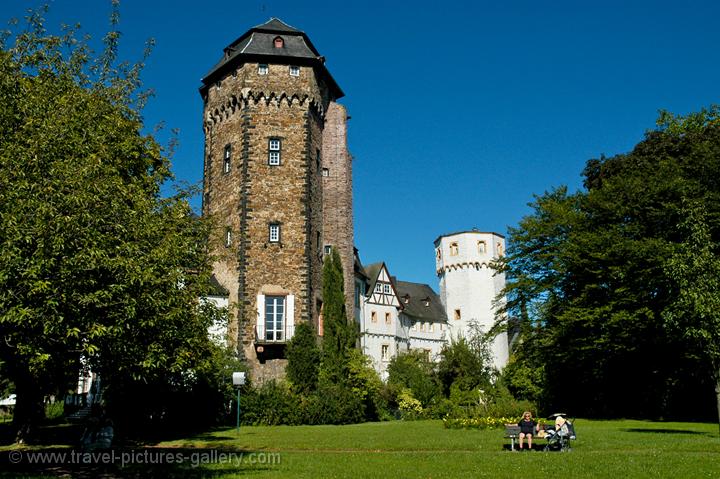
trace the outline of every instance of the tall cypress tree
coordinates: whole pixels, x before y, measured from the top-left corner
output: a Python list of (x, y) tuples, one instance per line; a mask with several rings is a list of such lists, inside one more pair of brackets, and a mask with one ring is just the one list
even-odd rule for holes
[(347, 369), (348, 352), (354, 348), (357, 335), (354, 324), (348, 320), (345, 307), (344, 282), (341, 261), (338, 251), (334, 247), (331, 253), (325, 260), (323, 268), (323, 313), (324, 327), (323, 350), (323, 366), (328, 372), (335, 371), (341, 373)]

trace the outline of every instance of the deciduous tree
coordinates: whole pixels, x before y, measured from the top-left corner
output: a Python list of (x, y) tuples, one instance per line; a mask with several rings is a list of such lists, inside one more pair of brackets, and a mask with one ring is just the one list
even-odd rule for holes
[(94, 57), (85, 40), (79, 40), (73, 28), (58, 36), (46, 32), (41, 11), (30, 14), (26, 30), (15, 33), (13, 45), (5, 38), (0, 47), (0, 267), (0, 361), (17, 388), (16, 422), (23, 433), (42, 416), (43, 396), (64, 391), (76, 380), (81, 358), (109, 382), (130, 378), (151, 380), (191, 368), (206, 351), (208, 318), (196, 307), (209, 274), (205, 227), (192, 212), (185, 194), (163, 199), (160, 194), (160, 185), (171, 177), (168, 153), (152, 136), (145, 134), (141, 114), (145, 97), (139, 89), (142, 64), (120, 63), (117, 59), (117, 2), (113, 2), (112, 31), (105, 37), (105, 51)]

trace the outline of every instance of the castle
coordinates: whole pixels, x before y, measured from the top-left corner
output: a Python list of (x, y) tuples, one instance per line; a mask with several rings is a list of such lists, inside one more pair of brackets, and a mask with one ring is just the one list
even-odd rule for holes
[[(439, 255), (440, 297), (428, 286), (394, 280), (383, 263), (363, 267), (354, 248), (352, 190), (352, 159), (347, 147), (347, 112), (337, 101), (344, 95), (325, 65), (325, 61), (306, 34), (275, 18), (251, 29), (225, 48), (219, 61), (203, 79), (200, 91), (204, 104), (203, 121), (205, 137), (203, 200), (203, 215), (213, 218), (214, 233), (211, 247), (215, 257), (214, 276), (220, 290), (226, 290), (230, 313), (228, 340), (244, 356), (255, 378), (270, 378), (283, 376), (285, 347), (293, 335), (295, 325), (307, 320), (322, 335), (322, 267), (324, 255), (334, 247), (339, 251), (344, 272), (347, 311), (353, 311), (361, 329), (361, 349), (372, 358), (381, 374), (388, 359), (402, 350), (421, 348), (432, 358), (453, 334), (461, 334), (472, 317), (484, 324), (494, 318), (488, 296), (505, 280), (489, 275), (487, 265), (492, 254), (503, 254), (494, 246), (501, 244), (498, 234), (486, 237), (487, 250), (474, 256), (466, 251), (455, 259), (450, 248), (446, 261)], [(507, 359), (507, 341), (500, 337), (497, 352), (500, 367)], [(462, 290), (474, 281), (483, 281), (479, 290)], [(442, 241), (448, 236), (435, 241), (439, 250), (453, 246)]]

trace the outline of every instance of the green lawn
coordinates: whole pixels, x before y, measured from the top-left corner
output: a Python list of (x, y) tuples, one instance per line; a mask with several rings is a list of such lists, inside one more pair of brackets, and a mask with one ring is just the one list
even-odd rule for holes
[[(183, 464), (112, 466), (75, 468), (68, 471), (74, 476), (88, 476), (103, 472), (108, 477), (214, 477), (226, 479), (237, 477), (308, 477), (416, 478), (471, 477), (515, 478), (519, 477), (610, 478), (645, 477), (720, 478), (720, 441), (717, 424), (648, 422), (644, 421), (594, 421), (578, 419), (576, 423), (578, 437), (571, 452), (510, 452), (504, 449), (503, 430), (444, 430), (441, 421), (391, 422), (341, 426), (312, 426), (242, 427), (238, 435), (234, 429), (221, 430), (182, 440), (163, 442), (132, 451), (136, 459), (148, 461), (163, 457), (182, 458)], [(17, 477), (17, 473), (0, 473), (0, 477)]]

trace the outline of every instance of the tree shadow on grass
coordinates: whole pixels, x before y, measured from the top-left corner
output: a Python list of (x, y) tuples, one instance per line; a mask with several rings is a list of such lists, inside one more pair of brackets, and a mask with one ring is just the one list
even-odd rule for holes
[(106, 479), (150, 477), (167, 478), (221, 478), (239, 475), (249, 475), (275, 470), (280, 463), (280, 454), (238, 449), (198, 448), (117, 448), (105, 450), (85, 451), (74, 449), (56, 447), (5, 451), (0, 452), (0, 478), (11, 477), (28, 477), (67, 476), (77, 478), (93, 478), (102, 477)]
[(698, 431), (678, 429), (647, 428), (625, 428), (620, 431), (627, 432), (649, 433), (668, 434), (672, 434), (695, 435), (713, 437), (713, 434)]

